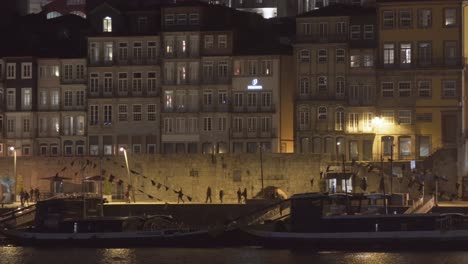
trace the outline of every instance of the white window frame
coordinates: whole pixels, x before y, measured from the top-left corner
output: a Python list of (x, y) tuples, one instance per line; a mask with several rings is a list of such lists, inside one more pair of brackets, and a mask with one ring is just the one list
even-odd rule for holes
[(402, 81), (398, 83), (398, 96), (401, 97), (410, 97), (411, 95), (411, 89), (412, 91), (411, 82), (409, 81)]
[(21, 63), (21, 78), (24, 79), (32, 79), (32, 63), (30, 62), (26, 63)]
[(398, 113), (398, 123), (401, 125), (410, 125), (412, 122), (412, 115), (411, 110), (399, 110)]

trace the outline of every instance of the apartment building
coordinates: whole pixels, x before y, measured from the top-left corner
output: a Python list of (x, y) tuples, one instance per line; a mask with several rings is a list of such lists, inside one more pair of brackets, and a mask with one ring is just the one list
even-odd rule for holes
[(88, 155), (114, 155), (118, 153), (120, 147), (124, 147), (133, 153), (159, 153), (160, 143), (160, 75), (159, 52), (161, 45), (157, 27), (159, 23), (159, 16), (156, 11), (122, 12), (109, 4), (105, 3), (95, 8), (88, 16), (95, 34), (88, 36)]
[(373, 160), (372, 154), (374, 138), (374, 132), (372, 122), (375, 112), (374, 102), (375, 90), (374, 56), (376, 52), (376, 24), (375, 9), (356, 6), (335, 5), (326, 7), (300, 16), (296, 19), (297, 38), (294, 44), (294, 51), (297, 66), (296, 77), (297, 85), (295, 138), (296, 152), (322, 154), (327, 159), (336, 159), (344, 154), (345, 160)]
[[(26, 156), (34, 155), (34, 140), (36, 136), (35, 125), (35, 111), (37, 107), (37, 60), (33, 57), (26, 57), (4, 57), (5, 72), (4, 87), (6, 95), (4, 100), (5, 104), (4, 118), (6, 122), (6, 126), (4, 138), (4, 144), (8, 147), (15, 147), (17, 155)], [(9, 151), (11, 155), (14, 153)]]
[(464, 87), (463, 79), (464, 63), (462, 55), (462, 22), (461, 1), (377, 1), (377, 11), (379, 23), (379, 61), (377, 74), (378, 92), (377, 101), (379, 114), (382, 121), (380, 131), (377, 136), (381, 139), (380, 153), (384, 156), (388, 156), (395, 152), (395, 158), (402, 160), (424, 159), (440, 149), (449, 148), (456, 148), (460, 138), (461, 118), (459, 99)]

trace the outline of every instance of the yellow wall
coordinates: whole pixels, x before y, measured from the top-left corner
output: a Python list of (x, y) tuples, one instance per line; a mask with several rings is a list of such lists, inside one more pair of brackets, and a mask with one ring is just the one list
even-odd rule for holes
[(280, 140), (280, 145), (286, 144), (286, 153), (294, 153), (294, 110), (295, 88), (295, 76), (294, 61), (293, 56), (288, 56), (282, 55), (280, 61), (281, 65), (280, 66), (281, 69), (280, 90), (281, 109), (280, 114), (281, 125), (280, 132), (281, 133)]

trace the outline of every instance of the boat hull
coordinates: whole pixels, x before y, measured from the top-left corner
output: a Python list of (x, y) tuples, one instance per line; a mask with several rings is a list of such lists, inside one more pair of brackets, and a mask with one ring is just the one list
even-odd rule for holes
[(43, 246), (64, 247), (68, 246), (79, 247), (166, 247), (211, 247), (216, 245), (217, 241), (216, 237), (207, 231), (199, 231), (176, 233), (166, 233), (161, 231), (149, 232), (144, 231), (138, 232), (116, 232), (94, 233), (39, 233), (15, 230), (3, 230), (2, 232), (9, 242), (17, 245), (28, 246)]
[(332, 233), (309, 233), (277, 232), (263, 231), (251, 229), (247, 229), (243, 231), (247, 233), (261, 246), (276, 248), (303, 248), (321, 250), (425, 250), (429, 249), (452, 250), (468, 249), (468, 230), (452, 230), (442, 231), (438, 230), (428, 231), (410, 231), (388, 232), (354, 232)]

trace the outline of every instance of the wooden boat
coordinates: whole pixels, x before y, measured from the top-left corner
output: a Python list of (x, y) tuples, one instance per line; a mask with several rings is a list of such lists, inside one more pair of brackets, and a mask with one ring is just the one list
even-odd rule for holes
[(370, 250), (409, 249), (409, 250), (434, 248), (439, 249), (453, 249), (468, 248), (468, 217), (461, 214), (366, 214), (356, 211), (356, 207), (351, 204), (352, 198), (340, 197), (340, 202), (349, 201), (345, 204), (336, 201), (336, 197), (322, 194), (304, 194), (291, 197), (290, 217), (260, 225), (246, 227), (242, 229), (261, 245), (267, 247), (294, 248), (305, 248), (321, 250)]
[(49, 246), (119, 247), (154, 246), (197, 247), (211, 246), (216, 243), (215, 237), (217, 233), (207, 229), (195, 229), (187, 227), (176, 221), (170, 216), (162, 215), (135, 217), (102, 217), (95, 211), (99, 206), (97, 200), (87, 200), (86, 213), (91, 216), (85, 217), (81, 216), (84, 210), (83, 199), (57, 199), (37, 203), (36, 214), (33, 225), (20, 228), (5, 228), (0, 231), (10, 242), (20, 245)]

